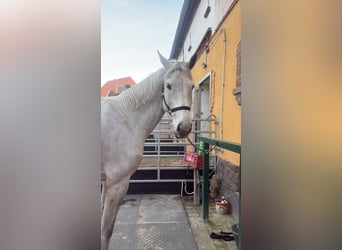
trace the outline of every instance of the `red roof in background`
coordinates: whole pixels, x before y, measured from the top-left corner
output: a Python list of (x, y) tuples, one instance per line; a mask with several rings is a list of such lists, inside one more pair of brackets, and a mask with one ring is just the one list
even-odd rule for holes
[(117, 91), (118, 89), (119, 93), (123, 91), (123, 90), (127, 88), (126, 85), (132, 86), (136, 84), (133, 79), (129, 76), (127, 77), (121, 78), (108, 81), (101, 87), (101, 97), (109, 96), (107, 95), (109, 94), (111, 90), (113, 95), (117, 95)]

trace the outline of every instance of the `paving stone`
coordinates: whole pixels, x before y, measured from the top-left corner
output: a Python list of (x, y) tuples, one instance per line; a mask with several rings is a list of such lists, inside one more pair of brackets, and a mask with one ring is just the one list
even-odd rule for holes
[(137, 240), (136, 238), (134, 249), (140, 250), (147, 249), (152, 249), (175, 250), (185, 250), (183, 249), (196, 250), (197, 248), (196, 244), (194, 241), (189, 227), (187, 223), (150, 223), (146, 224), (139, 224), (137, 227)]
[(187, 218), (181, 201), (179, 195), (144, 195), (141, 201), (140, 212), (140, 217), (137, 223), (143, 223), (164, 222), (187, 222)]
[(136, 238), (135, 234), (136, 230), (136, 224), (117, 224), (119, 225), (115, 225), (115, 227), (110, 243), (109, 249), (112, 250), (129, 250), (134, 249), (134, 239)]

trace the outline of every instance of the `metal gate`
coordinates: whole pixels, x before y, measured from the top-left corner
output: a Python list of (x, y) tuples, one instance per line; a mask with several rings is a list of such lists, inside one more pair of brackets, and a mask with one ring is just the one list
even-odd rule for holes
[[(145, 142), (143, 159), (137, 171), (130, 180), (130, 183), (181, 183), (181, 193), (183, 193), (183, 187), (185, 187), (185, 193), (186, 191), (186, 182), (194, 182), (192, 170), (182, 162), (185, 152), (196, 152), (195, 148), (185, 139), (176, 139), (172, 130), (172, 120), (168, 114), (166, 114), (150, 135)], [(214, 138), (216, 138), (216, 132), (218, 123), (215, 117), (211, 116), (204, 119), (198, 118), (192, 119), (192, 131), (189, 138), (198, 146), (197, 135), (210, 135)], [(210, 168), (216, 168), (216, 157), (215, 152), (210, 157)], [(180, 171), (185, 171), (192, 172), (185, 176)], [(203, 131), (199, 128), (203, 127), (209, 128), (209, 130)], [(207, 123), (207, 126), (203, 126), (203, 123)]]

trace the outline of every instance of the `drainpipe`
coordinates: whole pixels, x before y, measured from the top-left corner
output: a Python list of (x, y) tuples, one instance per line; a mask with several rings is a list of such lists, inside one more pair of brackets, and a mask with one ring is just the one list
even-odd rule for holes
[(220, 133), (219, 138), (222, 139), (223, 139), (223, 115), (224, 107), (223, 103), (224, 97), (225, 79), (225, 70), (226, 52), (226, 36), (225, 29), (221, 29), (221, 33), (222, 31), (224, 36), (223, 44), (224, 48), (223, 55), (222, 70), (222, 74), (221, 91), (221, 102), (220, 119)]

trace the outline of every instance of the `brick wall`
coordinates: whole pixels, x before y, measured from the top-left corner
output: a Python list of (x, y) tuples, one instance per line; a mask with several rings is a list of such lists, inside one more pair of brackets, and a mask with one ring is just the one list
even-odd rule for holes
[(219, 177), (221, 182), (220, 189), (219, 193), (227, 198), (228, 198), (231, 203), (232, 207), (232, 213), (236, 216), (238, 217), (239, 213), (239, 181), (240, 167), (235, 165), (230, 162), (219, 157), (218, 159), (217, 166), (217, 171), (216, 173)]

